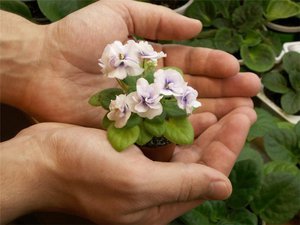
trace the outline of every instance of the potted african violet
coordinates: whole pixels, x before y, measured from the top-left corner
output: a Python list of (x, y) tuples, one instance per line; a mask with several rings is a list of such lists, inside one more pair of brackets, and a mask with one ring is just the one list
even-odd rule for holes
[(197, 100), (197, 91), (191, 87), (184, 81), (183, 74), (180, 69), (168, 67), (157, 69), (157, 61), (161, 58), (167, 56), (162, 52), (156, 52), (148, 42), (144, 41), (136, 42), (130, 39), (127, 43), (123, 44), (118, 40), (106, 46), (100, 59), (99, 64), (102, 69), (102, 73), (109, 79), (116, 79), (118, 86), (102, 90), (91, 97), (89, 103), (94, 106), (102, 106), (107, 112), (102, 121), (103, 127), (107, 129), (107, 137), (113, 147), (118, 151), (122, 151), (134, 144), (140, 147), (146, 156), (154, 160), (161, 161), (170, 161), (176, 144), (181, 145), (193, 144), (194, 134), (193, 128), (188, 119), (193, 110), (201, 105)]

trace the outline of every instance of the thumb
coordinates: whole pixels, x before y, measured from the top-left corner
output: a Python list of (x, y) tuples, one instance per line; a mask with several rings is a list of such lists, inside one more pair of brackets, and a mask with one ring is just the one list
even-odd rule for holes
[(195, 36), (201, 31), (202, 25), (200, 21), (183, 16), (179, 14), (168, 8), (160, 6), (142, 2), (134, 1), (123, 1), (109, 1), (110, 5), (116, 4), (115, 5), (116, 8), (121, 8), (123, 7), (127, 9), (127, 14), (125, 19), (130, 34), (135, 34), (142, 37), (149, 39), (156, 40), (158, 39), (163, 40), (169, 40), (173, 39), (180, 40), (187, 39), (191, 38)]
[(150, 182), (149, 186), (149, 192), (145, 193), (152, 193), (151, 200), (153, 205), (163, 204), (165, 203), (184, 202), (201, 199), (222, 200), (230, 196), (232, 189), (229, 179), (224, 175), (218, 171), (204, 165), (192, 163), (187, 164), (185, 163), (162, 163), (156, 162), (156, 165), (148, 172), (147, 181)]

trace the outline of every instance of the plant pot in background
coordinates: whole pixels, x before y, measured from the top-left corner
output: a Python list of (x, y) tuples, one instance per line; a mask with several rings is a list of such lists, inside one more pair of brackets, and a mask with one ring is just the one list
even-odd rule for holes
[[(280, 64), (276, 65), (278, 66), (262, 76), (262, 82), (264, 86), (260, 92), (257, 97), (274, 111), (286, 120), (291, 123), (295, 124), (300, 121), (299, 108), (299, 97), (297, 93), (299, 92), (297, 84), (299, 78), (296, 79), (296, 77), (300, 76), (300, 72), (299, 68), (295, 68), (299, 65), (298, 57), (289, 58), (290, 62), (287, 63), (288, 58), (285, 59), (285, 56), (291, 56), (291, 52), (296, 52), (300, 54), (300, 42), (291, 42), (283, 44), (283, 50), (280, 56)], [(286, 71), (287, 64), (290, 65), (288, 70), (293, 70), (293, 76)]]
[(288, 18), (284, 19), (280, 19), (270, 22), (267, 23), (267, 27), (273, 30), (286, 33), (296, 33), (300, 32), (300, 18), (295, 16), (295, 17)]

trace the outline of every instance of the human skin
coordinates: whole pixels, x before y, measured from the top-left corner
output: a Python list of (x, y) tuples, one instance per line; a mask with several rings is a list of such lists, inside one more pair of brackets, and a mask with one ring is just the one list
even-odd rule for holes
[[(88, 6), (55, 23), (45, 26), (38, 26), (18, 17), (1, 11), (1, 28), (6, 35), (1, 35), (1, 102), (9, 104), (21, 109), (41, 121), (53, 121), (76, 124), (98, 128), (105, 111), (88, 105), (88, 100), (91, 95), (102, 89), (116, 85), (115, 81), (102, 75), (98, 63), (102, 51), (106, 45), (116, 40), (125, 42), (132, 33), (148, 39), (189, 39), (201, 31), (201, 25), (199, 21), (186, 18), (162, 7), (133, 1), (108, 1), (104, 0)], [(210, 112), (219, 118), (239, 106), (253, 106), (249, 97), (255, 95), (260, 87), (260, 82), (256, 75), (251, 73), (239, 73), (239, 63), (233, 56), (221, 51), (202, 48), (194, 48), (170, 45), (155, 45), (158, 51), (163, 50), (167, 55), (164, 61), (160, 61), (160, 66), (176, 66), (182, 69), (186, 75), (185, 79), (199, 92), (200, 99), (204, 104), (197, 112)], [(10, 90), (19, 90), (14, 93)]]
[[(150, 161), (134, 146), (121, 153), (115, 152), (106, 140), (105, 131), (72, 125), (53, 123), (42, 123), (24, 130), (16, 137), (1, 144), (0, 184), (1, 188), (1, 223), (5, 223), (21, 215), (35, 211), (57, 211), (80, 215), (89, 219), (98, 224), (165, 224), (185, 212), (200, 204), (205, 199), (224, 199), (230, 195), (231, 187), (227, 177), (244, 143), (250, 126), (256, 120), (250, 97), (256, 94), (260, 86), (258, 78), (253, 73), (239, 73), (239, 66), (237, 60), (229, 54), (215, 50), (169, 45), (155, 45), (155, 49), (164, 51), (168, 56), (164, 61), (160, 61), (160, 66), (178, 66), (184, 71), (186, 80), (199, 92), (203, 105), (191, 118), (196, 136), (195, 142), (192, 146), (177, 147), (171, 163), (162, 163)], [(114, 86), (115, 82), (106, 78), (101, 73), (97, 61), (106, 45), (116, 40), (126, 41), (129, 35), (134, 34), (150, 39), (186, 39), (198, 34), (202, 25), (197, 21), (180, 16), (165, 8), (132, 1), (110, 1), (102, 0), (70, 15), (58, 22), (44, 26), (35, 25), (17, 16), (1, 11), (0, 59), (1, 67), (0, 72), (1, 102), (15, 106), (41, 121), (54, 121), (94, 127), (99, 127), (99, 122), (104, 113), (101, 109), (92, 107), (87, 103), (90, 96), (101, 89)], [(212, 181), (221, 181), (219, 189), (211, 188)]]
[(0, 182), (1, 192), (0, 198), (1, 212), (0, 223), (4, 224), (22, 215), (32, 212), (42, 211), (61, 212), (78, 215), (99, 224), (164, 225), (208, 199), (221, 200), (227, 198), (231, 193), (231, 184), (227, 177), (245, 140), (249, 128), (255, 119), (254, 111), (241, 107), (230, 112), (219, 121), (202, 132), (195, 133), (197, 137), (193, 145), (187, 146), (177, 146), (173, 157), (170, 163), (154, 162), (145, 157), (138, 147), (133, 146), (120, 153), (115, 151), (107, 141), (105, 131), (93, 128), (86, 128), (68, 124), (54, 123), (41, 123), (28, 128), (22, 131), (15, 137), (1, 144)]

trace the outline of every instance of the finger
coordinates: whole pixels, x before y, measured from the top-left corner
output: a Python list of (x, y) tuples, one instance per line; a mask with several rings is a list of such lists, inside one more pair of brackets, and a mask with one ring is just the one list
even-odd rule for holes
[(215, 115), (211, 113), (207, 112), (203, 112), (203, 113), (192, 114), (189, 118), (189, 120), (192, 124), (194, 129), (194, 133), (195, 137), (198, 137), (202, 132), (213, 124), (217, 122), (217, 119)]
[(233, 56), (223, 51), (197, 47), (197, 48), (185, 46), (175, 45), (163, 45), (163, 51), (168, 55), (164, 60), (165, 66), (173, 66), (178, 67), (182, 69), (184, 73), (189, 74), (195, 75), (199, 74), (211, 77), (220, 78), (228, 77), (236, 75), (239, 71), (240, 67), (237, 59)]
[(124, 14), (125, 19), (129, 32), (148, 39), (155, 40), (161, 39), (168, 40), (174, 39), (179, 40), (188, 39), (193, 37), (197, 35), (201, 30), (202, 26), (200, 21), (183, 16), (166, 7), (133, 1), (109, 1), (110, 5), (111, 2), (115, 3), (118, 8), (121, 4), (127, 8), (127, 14)]
[(181, 163), (164, 163), (154, 162), (155, 166), (152, 167), (150, 173), (149, 168), (145, 170), (147, 173), (144, 180), (146, 190), (142, 193), (147, 193), (149, 201), (148, 206), (155, 206), (169, 203), (184, 202), (202, 199), (226, 199), (231, 193), (231, 184), (227, 177), (218, 171), (203, 165), (194, 163), (189, 164)]
[(213, 113), (217, 118), (221, 118), (233, 110), (240, 107), (253, 107), (253, 103), (251, 99), (252, 98), (233, 97), (231, 98), (202, 98), (198, 99), (201, 103), (202, 105), (194, 111), (195, 114), (199, 113), (208, 112)]
[(229, 174), (235, 162), (235, 161), (244, 145), (247, 135), (251, 125), (255, 122), (256, 118), (255, 112), (252, 108), (244, 107), (240, 107), (221, 119), (219, 123), (206, 130), (208, 131), (194, 142), (198, 149), (198, 153), (200, 154), (200, 161), (208, 166), (216, 169), (226, 175), (230, 175)]
[(261, 82), (257, 75), (250, 73), (238, 73), (237, 75), (223, 79), (210, 78), (207, 76), (185, 75), (185, 79), (192, 87), (196, 89), (201, 97), (233, 97), (237, 96), (242, 97), (251, 97), (256, 95), (259, 91), (261, 87)]
[(238, 155), (244, 144), (250, 127), (256, 120), (256, 115), (254, 109), (247, 107), (240, 107), (227, 114), (217, 123), (213, 125), (203, 132), (201, 136), (195, 140), (195, 144), (188, 149), (186, 148), (180, 148), (183, 149), (173, 156), (172, 161), (179, 162), (187, 162), (185, 163), (199, 162), (216, 169), (222, 172), (226, 175), (228, 175)]

